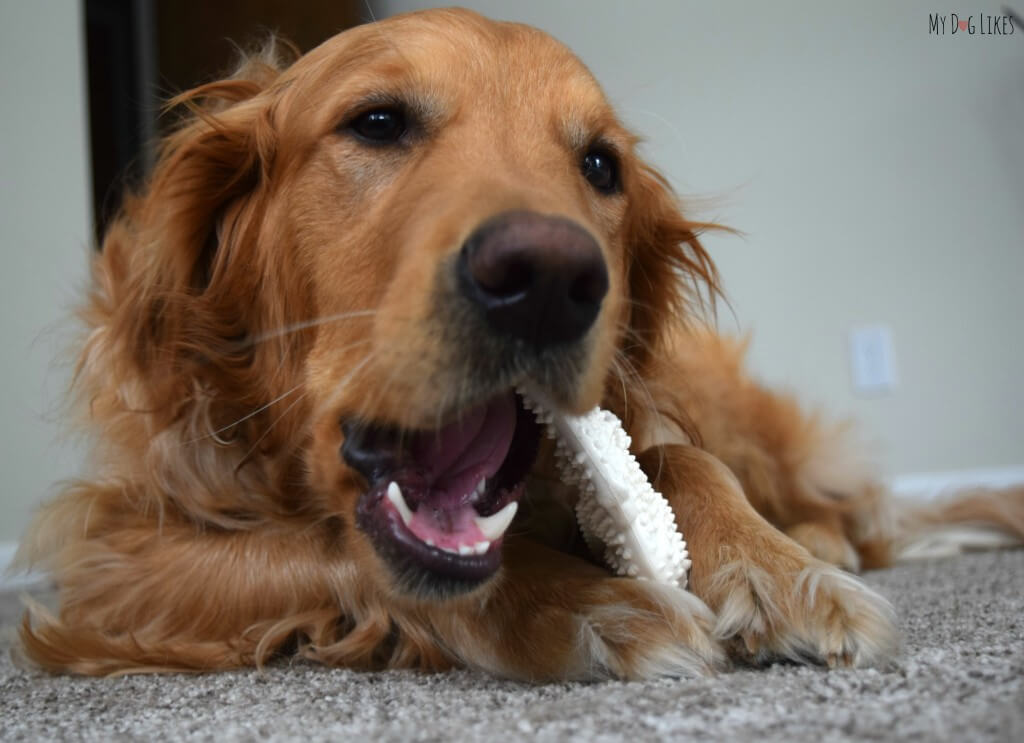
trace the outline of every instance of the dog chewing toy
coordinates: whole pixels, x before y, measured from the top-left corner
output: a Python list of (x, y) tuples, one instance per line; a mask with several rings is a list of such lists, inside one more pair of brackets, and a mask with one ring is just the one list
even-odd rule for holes
[(598, 407), (581, 416), (564, 415), (550, 409), (530, 393), (519, 390), (525, 406), (545, 429), (548, 437), (555, 440), (557, 463), (564, 482), (579, 489), (579, 499), (576, 506), (577, 520), (590, 551), (618, 574), (685, 587), (690, 563), (683, 536), (677, 529), (673, 512), (666, 499), (654, 489), (629, 449), (631, 440), (614, 414)]

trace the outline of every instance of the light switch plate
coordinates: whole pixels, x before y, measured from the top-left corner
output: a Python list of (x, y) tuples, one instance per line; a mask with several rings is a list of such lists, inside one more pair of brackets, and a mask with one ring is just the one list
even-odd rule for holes
[(894, 359), (892, 335), (891, 329), (886, 325), (857, 326), (851, 330), (849, 336), (849, 343), (851, 374), (854, 389), (859, 393), (869, 395), (876, 395), (890, 392), (897, 382)]

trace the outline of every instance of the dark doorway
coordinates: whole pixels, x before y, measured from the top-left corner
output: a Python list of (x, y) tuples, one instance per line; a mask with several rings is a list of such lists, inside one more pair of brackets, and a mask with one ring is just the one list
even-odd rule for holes
[(287, 38), (305, 52), (343, 29), (370, 19), (366, 4), (352, 0), (305, 0), (291, 3), (269, 0), (86, 0), (87, 62), (94, 215), (98, 244), (109, 222), (120, 206), (122, 191), (143, 179), (152, 162), (152, 147), (160, 129), (160, 108), (168, 97), (229, 72), (242, 49), (249, 48), (272, 32)]

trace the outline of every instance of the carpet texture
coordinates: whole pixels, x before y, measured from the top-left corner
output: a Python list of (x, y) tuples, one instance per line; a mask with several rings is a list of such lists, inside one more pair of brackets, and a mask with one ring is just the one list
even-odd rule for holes
[(642, 683), (522, 685), (467, 672), (426, 675), (406, 672), (360, 673), (320, 668), (304, 663), (276, 666), (262, 673), (251, 671), (207, 675), (137, 676), (106, 680), (51, 676), (14, 667), (8, 653), (19, 608), (15, 596), (0, 596), (0, 647), (0, 740), (268, 740), (465, 741), (489, 740), (592, 741), (682, 739), (828, 742), (849, 740), (1024, 741), (1024, 550), (986, 553), (868, 573), (865, 579), (893, 601), (901, 618), (905, 649), (892, 668), (831, 671), (785, 664), (726, 673), (712, 679), (666, 679)]

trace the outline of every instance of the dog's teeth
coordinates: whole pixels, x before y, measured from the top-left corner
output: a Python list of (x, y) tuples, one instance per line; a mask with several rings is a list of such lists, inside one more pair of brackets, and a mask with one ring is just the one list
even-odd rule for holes
[(487, 552), (490, 547), (490, 541), (482, 541), (474, 544), (474, 551), (476, 555), (481, 555)]
[(516, 514), (518, 503), (514, 501), (508, 504), (498, 512), (490, 516), (486, 517), (477, 516), (474, 520), (477, 526), (485, 537), (491, 541), (498, 539), (503, 535)]
[(486, 487), (486, 478), (481, 478), (476, 487), (475, 491), (477, 495), (483, 495), (485, 491)]
[(459, 556), (468, 556), (474, 554), (475, 550), (473, 546), (464, 544), (459, 546), (458, 551)]
[(394, 506), (402, 518), (405, 525), (408, 526), (412, 519), (413, 514), (405, 501), (399, 486), (395, 481), (391, 481), (388, 486), (386, 493), (387, 498)]

